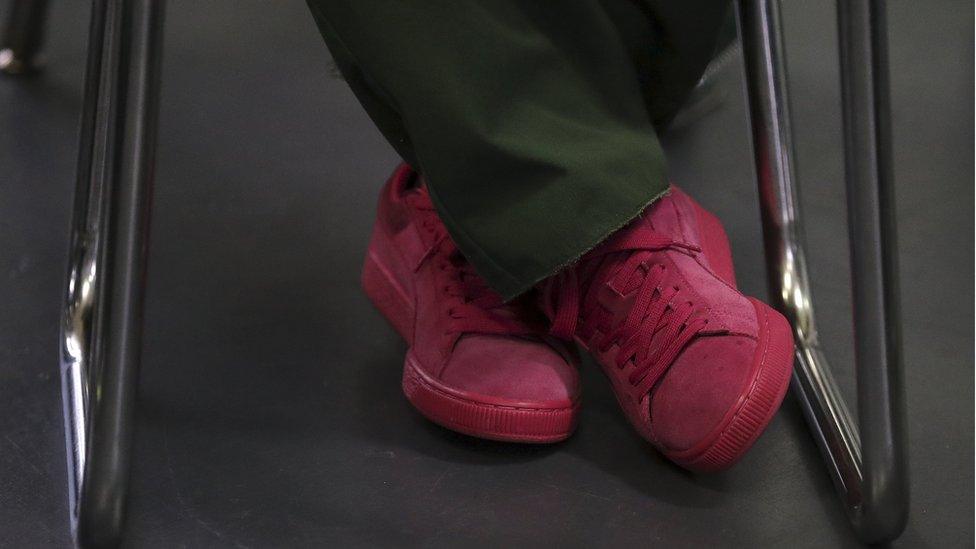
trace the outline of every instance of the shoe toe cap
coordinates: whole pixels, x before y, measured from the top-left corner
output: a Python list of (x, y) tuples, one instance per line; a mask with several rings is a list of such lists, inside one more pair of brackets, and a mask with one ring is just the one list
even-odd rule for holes
[(566, 407), (575, 403), (579, 395), (579, 384), (577, 368), (571, 359), (542, 341), (505, 336), (472, 334), (464, 336), (458, 341), (448, 362), (440, 377), (440, 381), (454, 390), (468, 394), (471, 398), (529, 407)]
[(652, 395), (650, 406), (650, 419), (655, 438), (666, 450), (675, 451), (687, 450), (706, 441), (724, 421), (729, 413), (736, 408), (747, 391), (751, 381), (753, 360), (757, 346), (756, 339), (744, 336), (725, 335), (701, 337), (692, 342), (678, 357)]

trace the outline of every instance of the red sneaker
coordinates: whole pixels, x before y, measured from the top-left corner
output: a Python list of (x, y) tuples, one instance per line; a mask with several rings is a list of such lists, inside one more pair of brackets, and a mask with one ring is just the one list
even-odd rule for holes
[(362, 274), (362, 285), (372, 301), (408, 343), (402, 386), (409, 401), (426, 417), (443, 426), (469, 435), (496, 440), (540, 443), (566, 439), (575, 428), (579, 406), (579, 385), (575, 356), (560, 342), (546, 334), (544, 320), (530, 308), (503, 303), (459, 254), (435, 211), (426, 189), (415, 183), (416, 174), (406, 165), (397, 168), (381, 193), (377, 217)]
[(733, 465), (757, 439), (779, 407), (789, 383), (793, 360), (792, 332), (786, 320), (769, 306), (741, 294), (735, 286), (728, 240), (718, 220), (675, 186), (670, 193), (571, 267), (542, 283), (542, 307), (552, 320), (551, 333), (566, 339), (574, 339), (592, 353), (610, 380), (620, 404), (632, 425), (676, 464), (695, 471), (717, 471)]

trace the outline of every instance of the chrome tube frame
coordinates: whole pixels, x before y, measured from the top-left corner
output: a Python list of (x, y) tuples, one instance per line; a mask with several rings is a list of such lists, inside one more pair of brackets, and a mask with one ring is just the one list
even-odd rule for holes
[[(785, 60), (777, 0), (738, 0), (736, 6), (744, 57), (771, 291), (775, 305), (791, 319), (797, 344), (797, 362), (792, 387), (803, 408), (856, 531), (865, 542), (892, 540), (903, 530), (907, 514), (908, 490), (904, 429), (890, 141), (884, 3), (879, 0), (838, 2), (857, 364), (859, 430), (850, 414), (819, 346), (801, 238), (802, 233), (793, 158)], [(139, 358), (162, 33), (163, 0), (94, 0), (93, 6), (67, 288), (62, 323), (62, 373), (72, 529), (79, 546), (115, 545), (121, 533), (132, 433), (132, 422)], [(32, 67), (42, 36), (47, 0), (17, 0), (5, 30), (0, 62), (2, 72), (21, 73)]]
[(0, 39), (0, 73), (12, 75), (20, 75), (35, 71), (38, 67), (38, 55), (43, 42), (48, 4), (48, 0), (14, 0), (11, 4), (9, 14)]
[(838, 0), (849, 222), (859, 422), (855, 425), (819, 344), (804, 254), (793, 150), (788, 85), (778, 0), (736, 0), (736, 11), (742, 45), (762, 215), (770, 292), (774, 305), (792, 321), (796, 346), (796, 365), (791, 386), (803, 409), (854, 528), (863, 542), (891, 541), (903, 531), (907, 516), (908, 490), (904, 421), (893, 194), (888, 119), (887, 71), (884, 2), (879, 0)]
[(162, 0), (94, 0), (92, 9), (67, 281), (62, 320), (61, 365), (65, 431), (68, 455), (69, 498), (72, 532), (78, 546), (114, 546), (121, 539), (133, 430), (133, 416), (138, 374), (159, 85), (163, 4)]

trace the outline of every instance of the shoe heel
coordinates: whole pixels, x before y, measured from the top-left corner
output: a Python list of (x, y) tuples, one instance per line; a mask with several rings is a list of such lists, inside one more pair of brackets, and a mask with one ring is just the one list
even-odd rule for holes
[(361, 284), (366, 294), (374, 305), (408, 343), (412, 343), (413, 335), (414, 314), (413, 307), (405, 293), (399, 288), (388, 270), (381, 264), (370, 249), (367, 253), (361, 276)]

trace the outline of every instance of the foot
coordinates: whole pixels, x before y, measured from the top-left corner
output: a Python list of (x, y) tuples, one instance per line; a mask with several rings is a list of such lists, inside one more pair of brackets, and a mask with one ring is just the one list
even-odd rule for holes
[(364, 266), (362, 284), (368, 296), (408, 343), (402, 386), (409, 401), (427, 418), (449, 429), (487, 439), (521, 442), (554, 442), (567, 438), (575, 428), (579, 405), (579, 380), (574, 356), (558, 341), (546, 335), (544, 324), (530, 308), (502, 302), (457, 251), (435, 211), (425, 187), (418, 184), (417, 175), (407, 166), (399, 167), (381, 192), (378, 214)]
[(736, 290), (727, 237), (718, 220), (675, 186), (670, 193), (571, 267), (541, 284), (542, 307), (552, 321), (551, 333), (565, 339), (574, 339), (592, 353), (610, 380), (621, 407), (634, 427), (674, 462), (693, 471), (717, 471), (731, 466), (751, 447), (778, 409), (789, 383), (793, 360), (792, 332), (785, 318), (766, 305)]

